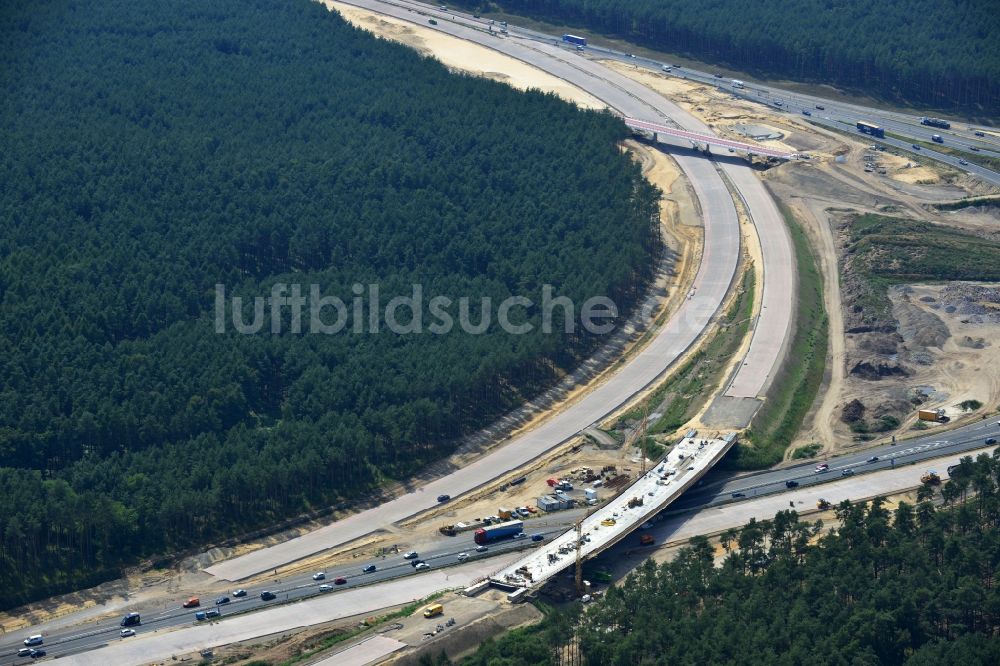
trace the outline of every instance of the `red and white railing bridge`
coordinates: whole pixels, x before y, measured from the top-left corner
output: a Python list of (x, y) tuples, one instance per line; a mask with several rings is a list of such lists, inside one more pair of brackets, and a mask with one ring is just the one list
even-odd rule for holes
[(749, 143), (730, 140), (713, 135), (694, 132), (679, 129), (656, 123), (625, 117), (624, 121), (626, 125), (632, 128), (692, 141), (696, 144), (713, 145), (753, 155), (759, 155), (779, 159), (789, 160), (795, 158), (795, 153), (789, 153)]

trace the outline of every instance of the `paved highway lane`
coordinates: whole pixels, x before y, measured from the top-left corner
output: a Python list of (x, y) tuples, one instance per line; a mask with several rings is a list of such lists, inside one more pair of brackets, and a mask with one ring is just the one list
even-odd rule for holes
[[(677, 155), (682, 169), (687, 173), (701, 207), (705, 230), (705, 248), (692, 292), (651, 342), (602, 384), (531, 431), (516, 437), (500, 448), (444, 478), (438, 479), (415, 491), (292, 540), (208, 567), (206, 571), (225, 580), (239, 580), (342, 544), (436, 506), (436, 497), (442, 493), (456, 497), (489, 482), (498, 475), (525, 465), (613, 412), (639, 391), (653, 382), (700, 337), (717, 313), (733, 279), (739, 255), (740, 241), (739, 225), (731, 197), (713, 163), (700, 157)], [(658, 106), (676, 114), (675, 119), (690, 117), (650, 90), (589, 60), (580, 58), (566, 59), (567, 53), (554, 49), (550, 54), (514, 39), (503, 39), (442, 19), (436, 28), (460, 37), (484, 43), (588, 90), (626, 115), (649, 116)], [(368, 0), (355, 0), (352, 4), (412, 20), (409, 10)]]
[[(830, 459), (816, 459), (789, 467), (735, 477), (724, 472), (716, 471), (706, 477), (704, 484), (690, 491), (668, 509), (667, 513), (719, 505), (742, 499), (733, 497), (734, 493), (747, 497), (784, 492), (788, 481), (793, 481), (804, 487), (839, 480), (845, 470), (852, 470), (856, 476), (919, 462), (946, 455), (982, 448), (989, 437), (1000, 441), (1000, 425), (994, 417), (947, 431), (936, 432), (916, 438), (876, 447)], [(819, 474), (814, 471), (817, 465), (824, 462), (829, 464), (829, 471)], [(873, 457), (878, 457), (877, 461), (867, 462)], [(919, 478), (919, 468), (913, 473)]]

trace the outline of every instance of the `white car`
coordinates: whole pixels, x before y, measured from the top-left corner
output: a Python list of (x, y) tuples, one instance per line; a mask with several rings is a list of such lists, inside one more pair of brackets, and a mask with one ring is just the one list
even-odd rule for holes
[(462, 552), (464, 553), (459, 553), (457, 557), (458, 561), (464, 561), (468, 559), (469, 555), (468, 553)]
[(415, 559), (418, 557), (418, 553), (414, 551), (411, 551), (404, 553), (403, 558), (408, 560)]
[(330, 591), (334, 589), (332, 585), (326, 584), (322, 584), (318, 588), (320, 592), (326, 592)]
[(326, 576), (325, 572), (316, 572), (311, 578), (315, 581), (325, 580)]
[(421, 562), (416, 565), (415, 569), (417, 570), (430, 569), (429, 565), (424, 562)]
[(475, 550), (480, 553), (489, 551), (488, 550), (488, 546), (484, 545), (478, 545)]
[(136, 631), (130, 628), (120, 629), (120, 635), (122, 638), (134, 636), (136, 635)]

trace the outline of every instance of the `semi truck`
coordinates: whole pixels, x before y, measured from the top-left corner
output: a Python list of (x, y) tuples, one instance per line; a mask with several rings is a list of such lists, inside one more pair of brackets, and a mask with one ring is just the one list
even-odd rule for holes
[(570, 34), (564, 34), (562, 37), (562, 41), (568, 43), (578, 46), (586, 47), (588, 41), (582, 37)]
[(474, 540), (477, 545), (486, 545), (515, 535), (523, 531), (523, 521), (512, 521), (476, 530), (474, 534)]
[(856, 128), (863, 133), (880, 138), (884, 138), (884, 129), (881, 127), (865, 121), (858, 121), (856, 124)]
[(945, 129), (950, 129), (951, 126), (950, 123), (944, 120), (935, 118), (923, 117), (921, 119), (921, 124), (927, 126), (935, 127)]
[(928, 421), (942, 423), (947, 423), (950, 419), (945, 413), (943, 409), (929, 410), (922, 409), (918, 411), (918, 419), (922, 421)]

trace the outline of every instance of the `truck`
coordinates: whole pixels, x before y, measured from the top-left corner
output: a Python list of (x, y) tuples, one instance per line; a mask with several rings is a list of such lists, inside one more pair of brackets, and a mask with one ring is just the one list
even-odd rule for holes
[(454, 536), (459, 533), (473, 530), (478, 527), (478, 523), (469, 523), (459, 522), (454, 524), (444, 525), (439, 528), (440, 533), (447, 536)]
[(951, 127), (950, 123), (944, 120), (935, 118), (923, 117), (921, 119), (921, 124), (927, 126), (935, 127), (945, 129), (950, 129)]
[(562, 41), (573, 45), (585, 47), (587, 44), (587, 40), (582, 37), (570, 34), (564, 34), (562, 37)]
[(523, 531), (523, 521), (518, 520), (516, 521), (511, 521), (488, 527), (476, 530), (474, 534), (474, 542), (479, 545), (486, 545), (515, 535)]
[(740, 80), (734, 79), (731, 82), (732, 87), (738, 89), (743, 89), (744, 87), (744, 82)]
[(943, 409), (927, 410), (921, 408), (918, 412), (918, 419), (922, 421), (928, 421), (940, 423), (946, 423), (950, 421), (950, 419), (945, 413)]

